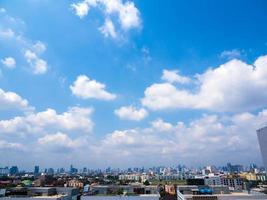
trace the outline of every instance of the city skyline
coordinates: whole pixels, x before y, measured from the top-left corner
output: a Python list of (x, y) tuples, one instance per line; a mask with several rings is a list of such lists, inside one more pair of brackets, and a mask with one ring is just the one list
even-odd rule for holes
[(258, 173), (265, 172), (265, 166), (258, 166), (254, 163), (249, 163), (251, 164), (245, 166), (237, 163), (233, 164), (228, 162), (223, 165), (219, 166), (212, 165), (202, 166), (187, 166), (183, 164), (179, 164), (171, 166), (152, 166), (148, 167), (140, 166), (129, 166), (125, 168), (114, 168), (110, 166), (103, 168), (90, 168), (90, 166), (79, 166), (78, 162), (76, 165), (71, 164), (68, 166), (52, 167), (54, 166), (43, 166), (35, 165), (28, 169), (21, 169), (20, 166), (15, 165), (13, 166), (0, 166), (0, 175), (5, 175), (9, 174), (11, 175), (32, 173), (35, 174), (42, 174), (40, 173), (48, 174), (52, 172), (54, 174), (61, 174), (68, 173), (72, 174), (89, 173), (124, 173), (147, 173), (153, 171), (159, 173), (159, 171), (169, 174), (173, 174), (178, 172), (183, 173), (191, 172), (195, 173), (205, 169), (212, 169), (215, 173), (223, 172), (236, 173), (254, 171), (256, 170)]
[(18, 165), (25, 169), (35, 166), (52, 166), (56, 168), (72, 164), (78, 167), (87, 166), (94, 168), (125, 168), (131, 166), (172, 166), (179, 162), (189, 166), (222, 165), (228, 162), (246, 165), (253, 163), (263, 166), (256, 130), (267, 125), (267, 29), (264, 25), (267, 19), (267, 3), (262, 0), (253, 1), (245, 0), (215, 2), (207, 1), (166, 1), (154, 0), (153, 4), (139, 0), (105, 0), (37, 1), (1, 0), (0, 5), (0, 153), (1, 167)]

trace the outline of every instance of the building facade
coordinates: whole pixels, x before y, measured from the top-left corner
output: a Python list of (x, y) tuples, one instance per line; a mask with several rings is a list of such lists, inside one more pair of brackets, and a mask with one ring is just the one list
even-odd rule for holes
[(267, 126), (266, 126), (262, 128), (258, 130), (257, 129), (257, 134), (259, 143), (262, 156), (263, 162), (265, 166), (266, 171), (267, 169), (267, 144), (266, 146), (267, 142)]

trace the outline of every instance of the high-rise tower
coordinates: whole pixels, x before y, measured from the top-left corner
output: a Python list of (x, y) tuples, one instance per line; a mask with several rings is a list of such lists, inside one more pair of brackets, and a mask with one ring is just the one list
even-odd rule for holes
[(257, 129), (257, 134), (259, 143), (262, 156), (266, 171), (267, 171), (267, 126), (266, 126), (262, 128), (258, 130)]

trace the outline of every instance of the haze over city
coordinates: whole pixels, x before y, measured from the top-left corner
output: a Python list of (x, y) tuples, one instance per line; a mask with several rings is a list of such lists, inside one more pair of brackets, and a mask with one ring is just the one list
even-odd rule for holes
[(79, 168), (86, 166), (92, 168), (114, 168), (168, 166), (183, 164), (194, 167), (209, 165), (223, 166), (228, 162), (247, 165), (254, 163), (263, 166), (256, 131), (266, 125), (267, 119), (267, 11), (267, 2), (263, 0), (190, 1), (186, 0), (176, 1), (108, 0), (53, 1), (45, 0), (0, 0), (0, 154), (1, 166), (9, 166), (18, 165), (20, 169), (32, 170), (35, 165), (46, 167), (68, 167), (72, 164)]

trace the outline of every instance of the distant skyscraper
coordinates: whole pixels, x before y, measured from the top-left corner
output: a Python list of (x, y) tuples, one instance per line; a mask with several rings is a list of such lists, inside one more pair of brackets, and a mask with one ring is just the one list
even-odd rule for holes
[(262, 156), (266, 171), (267, 171), (267, 126), (258, 130), (257, 131), (258, 139), (259, 143)]
[(35, 175), (39, 174), (39, 166), (35, 166), (34, 169), (34, 173)]
[(72, 164), (70, 167), (70, 173), (72, 174), (76, 174), (78, 171), (78, 169), (74, 168)]
[(47, 175), (54, 175), (54, 169), (52, 168), (48, 168), (47, 173)]
[(19, 171), (17, 166), (12, 166), (9, 171), (11, 175), (16, 175)]

